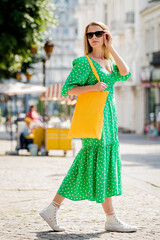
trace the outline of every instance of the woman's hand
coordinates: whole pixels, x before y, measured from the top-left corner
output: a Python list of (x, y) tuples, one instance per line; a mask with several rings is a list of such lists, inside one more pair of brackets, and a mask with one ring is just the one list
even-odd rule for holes
[[(105, 32), (103, 36), (104, 38), (104, 43), (107, 48), (108, 48), (112, 46), (112, 37), (110, 31), (106, 30), (102, 30)], [(107, 40), (106, 38), (107, 35)]]
[(108, 85), (103, 82), (98, 82), (94, 85), (93, 86), (94, 91), (104, 91), (107, 87)]
[[(127, 75), (129, 72), (129, 67), (127, 65), (119, 55), (112, 45), (112, 37), (110, 33), (111, 32), (107, 30), (103, 30), (104, 32), (103, 36), (104, 40), (104, 43), (105, 45), (108, 49), (115, 61), (119, 70), (120, 74), (123, 76)], [(107, 38), (106, 40), (106, 36), (107, 34)]]

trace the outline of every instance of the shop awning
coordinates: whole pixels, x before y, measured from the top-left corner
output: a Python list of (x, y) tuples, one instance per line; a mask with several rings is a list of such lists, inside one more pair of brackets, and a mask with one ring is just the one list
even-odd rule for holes
[(56, 83), (58, 84), (54, 84), (47, 88), (47, 90), (41, 94), (39, 98), (40, 98), (41, 101), (61, 101), (61, 103), (67, 102), (69, 104), (75, 104), (76, 102), (77, 97), (76, 95), (72, 95), (65, 97), (61, 95), (61, 94), (63, 83)]

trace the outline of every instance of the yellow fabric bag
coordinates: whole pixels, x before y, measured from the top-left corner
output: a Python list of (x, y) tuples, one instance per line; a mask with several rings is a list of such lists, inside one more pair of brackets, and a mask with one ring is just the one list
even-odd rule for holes
[[(96, 138), (100, 140), (101, 138), (103, 123), (103, 112), (105, 104), (109, 91), (91, 91), (86, 93), (80, 94), (78, 96), (77, 101), (73, 115), (72, 121), (71, 124), (67, 138), (68, 137), (69, 139), (74, 138)], [(94, 74), (98, 81), (100, 81), (98, 74), (90, 58), (86, 55), (87, 58)]]

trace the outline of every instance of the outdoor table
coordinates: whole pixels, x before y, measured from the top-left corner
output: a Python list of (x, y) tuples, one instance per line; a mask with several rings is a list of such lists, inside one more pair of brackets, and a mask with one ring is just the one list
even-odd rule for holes
[(44, 145), (47, 155), (50, 150), (63, 150), (64, 152), (64, 156), (66, 155), (66, 151), (68, 150), (72, 150), (72, 148), (71, 139), (69, 139), (67, 138), (69, 130), (70, 129), (62, 128), (45, 128), (47, 129), (41, 128), (35, 128), (34, 131), (34, 141), (33, 139), (34, 144), (38, 144), (38, 146), (39, 150), (41, 146)]

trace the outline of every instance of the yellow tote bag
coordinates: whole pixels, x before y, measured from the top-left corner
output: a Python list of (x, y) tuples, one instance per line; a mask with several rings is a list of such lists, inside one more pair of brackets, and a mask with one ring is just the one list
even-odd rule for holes
[[(71, 124), (69, 131), (68, 136), (69, 139), (74, 138), (96, 138), (100, 140), (101, 138), (103, 123), (103, 112), (105, 104), (109, 91), (91, 91), (86, 93), (80, 94), (78, 96), (77, 101), (73, 115), (72, 121)], [(86, 55), (92, 69), (92, 70), (98, 81), (100, 81), (98, 74), (90, 58)]]

